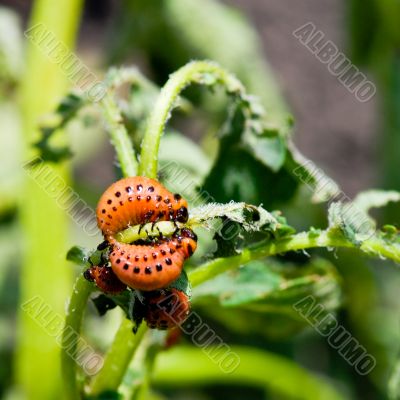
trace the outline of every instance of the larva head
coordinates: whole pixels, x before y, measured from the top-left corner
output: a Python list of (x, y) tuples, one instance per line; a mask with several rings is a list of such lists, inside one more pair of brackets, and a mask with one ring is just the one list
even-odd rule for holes
[(153, 293), (145, 299), (146, 305), (145, 319), (149, 327), (153, 329), (166, 330), (180, 325), (185, 321), (189, 314), (190, 308), (189, 298), (185, 293), (176, 289), (169, 289)]
[(192, 256), (192, 255), (195, 251), (197, 247), (197, 236), (191, 229), (187, 228), (182, 228), (178, 234), (178, 237), (182, 244), (185, 250), (185, 258), (188, 258)]
[(188, 220), (188, 211), (187, 207), (183, 206), (177, 210), (175, 220), (182, 223), (186, 223)]
[(84, 271), (84, 277), (89, 281), (95, 282), (96, 285), (102, 292), (110, 294), (118, 294), (126, 289), (126, 285), (120, 281), (114, 273), (111, 268), (103, 266), (94, 266)]
[(179, 222), (183, 223), (187, 222), (188, 218), (188, 205), (186, 200), (182, 198), (179, 194), (175, 193), (173, 196), (173, 201), (172, 205), (173, 213), (173, 220)]

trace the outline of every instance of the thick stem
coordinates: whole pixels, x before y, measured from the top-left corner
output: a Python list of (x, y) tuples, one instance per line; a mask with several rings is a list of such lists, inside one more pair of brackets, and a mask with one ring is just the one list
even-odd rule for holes
[(137, 176), (138, 166), (132, 144), (125, 127), (122, 122), (122, 117), (117, 105), (112, 97), (109, 93), (102, 101), (102, 107), (104, 111), (103, 115), (108, 125), (108, 129), (112, 143), (116, 151), (123, 175), (126, 177), (131, 176)]
[(80, 398), (82, 390), (77, 381), (77, 365), (73, 355), (77, 353), (77, 347), (79, 335), (81, 328), (83, 317), (88, 299), (93, 289), (93, 285), (90, 283), (81, 275), (77, 279), (73, 288), (73, 294), (69, 303), (65, 321), (65, 325), (62, 338), (62, 346), (63, 350), (61, 357), (63, 377), (66, 391), (65, 396), (68, 399), (75, 400)]
[(96, 395), (108, 390), (117, 390), (120, 384), (132, 358), (142, 339), (147, 330), (147, 326), (142, 324), (135, 335), (133, 334), (132, 330), (133, 326), (132, 322), (124, 318), (117, 332), (113, 342), (106, 355), (103, 367), (99, 373), (93, 380), (90, 391), (91, 395)]
[[(48, 307), (56, 314), (64, 315), (65, 302), (72, 284), (72, 271), (60, 257), (66, 250), (68, 227), (68, 218), (65, 211), (49, 192), (55, 188), (50, 181), (55, 178), (68, 185), (69, 172), (66, 166), (47, 164), (46, 168), (51, 179), (39, 182), (26, 175), (26, 181), (21, 184), (20, 219), (24, 240), (23, 262), (20, 273), (20, 299), (21, 305), (39, 294)], [(20, 98), (22, 125), (21, 131), (24, 135), (24, 161), (38, 155), (31, 144), (39, 139), (38, 122), (43, 115), (52, 111), (59, 98), (64, 94), (68, 81), (68, 77), (59, 64), (48, 59), (49, 50), (60, 44), (69, 49), (74, 47), (80, 19), (82, 4), (82, 0), (36, 0), (33, 5), (26, 45), (26, 61), (25, 70), (20, 89)], [(61, 369), (59, 365), (60, 348), (56, 340), (50, 336), (47, 331), (20, 308), (18, 318), (18, 340), (16, 352), (16, 384), (24, 398), (45, 400), (54, 399), (62, 390)], [(50, 184), (52, 189), (46, 190)]]
[(181, 92), (189, 85), (193, 83), (201, 84), (210, 86), (219, 83), (226, 87), (228, 93), (236, 93), (240, 94), (244, 93), (244, 89), (241, 83), (231, 74), (215, 63), (208, 61), (194, 61), (181, 68), (171, 75), (168, 81), (162, 89), (152, 112), (149, 117), (145, 134), (142, 142), (141, 157), (139, 169), (139, 175), (147, 176), (152, 178), (156, 178), (158, 161), (158, 154), (161, 137), (164, 131), (167, 122)]
[(396, 262), (400, 262), (400, 247), (395, 245), (389, 245), (384, 240), (374, 237), (364, 241), (360, 247), (348, 241), (340, 234), (327, 231), (322, 231), (317, 237), (313, 236), (306, 232), (299, 233), (286, 239), (282, 239), (274, 242), (270, 242), (260, 247), (244, 249), (239, 255), (225, 258), (218, 258), (204, 264), (189, 272), (188, 276), (191, 282), (192, 286), (196, 286), (225, 272), (234, 269), (251, 261), (260, 259), (286, 252), (318, 247), (331, 248), (337, 248), (341, 247), (354, 248), (379, 257), (384, 257), (392, 260)]

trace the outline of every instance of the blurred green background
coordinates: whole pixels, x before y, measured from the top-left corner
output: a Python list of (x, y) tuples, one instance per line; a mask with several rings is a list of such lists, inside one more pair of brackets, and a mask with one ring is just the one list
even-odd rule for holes
[[(285, 135), (292, 134), (299, 149), (336, 180), (348, 197), (372, 186), (400, 191), (400, 3), (396, 0), (341, 1), (235, 0), (221, 2), (209, 0), (39, 1), (4, 1), (0, 1), (0, 120), (0, 397), (6, 399), (58, 399), (63, 397), (58, 345), (22, 311), (21, 304), (38, 294), (58, 313), (63, 314), (78, 268), (65, 261), (65, 254), (74, 244), (95, 248), (101, 236), (89, 237), (21, 167), (35, 154), (31, 145), (39, 139), (38, 125), (48, 117), (71, 85), (64, 73), (23, 36), (29, 24), (44, 22), (101, 80), (109, 66), (135, 65), (154, 83), (162, 87), (170, 73), (192, 59), (211, 58), (238, 75), (250, 93), (259, 96), (271, 119)], [(293, 311), (291, 306), (298, 293), (285, 292), (286, 304), (275, 285), (266, 288), (261, 299), (234, 307), (220, 300), (239, 283), (226, 280), (199, 288), (194, 297), (194, 308), (229, 345), (236, 346), (249, 373), (257, 378), (213, 375), (211, 366), (195, 358), (200, 355), (187, 346), (162, 356), (154, 376), (155, 398), (182, 399), (256, 399), (329, 398), (312, 389), (300, 390), (304, 372), (336, 389), (338, 399), (375, 399), (398, 398), (396, 366), (400, 334), (399, 272), (395, 265), (385, 260), (373, 260), (350, 250), (312, 252), (312, 259), (306, 254), (290, 254), (251, 266), (250, 272), (267, 267), (266, 285), (283, 278), (316, 295), (378, 362), (372, 373), (361, 377), (327, 342)], [(248, 201), (283, 211), (290, 223), (298, 229), (326, 226), (326, 206), (309, 204), (310, 190), (294, 181), (286, 164), (277, 172), (268, 168), (239, 148), (224, 146), (217, 170), (208, 175), (219, 151), (215, 135), (226, 115), (226, 100), (222, 93), (210, 94), (196, 88), (185, 93), (191, 102), (191, 111), (176, 114), (162, 143), (161, 163), (173, 159), (190, 171), (192, 181), (204, 185), (217, 201)], [(74, 158), (51, 167), (72, 188), (93, 208), (105, 187), (119, 176), (112, 148), (96, 110), (89, 110), (65, 127), (66, 134), (56, 137), (57, 144), (70, 143)], [(374, 82), (378, 92), (369, 102), (361, 103), (291, 33), (310, 20)], [(126, 124), (138, 148), (144, 120), (154, 101), (154, 93), (137, 87), (122, 105)], [(84, 336), (100, 353), (108, 348), (121, 317), (117, 310), (100, 319), (91, 304), (85, 322)], [(390, 206), (376, 216), (380, 222), (398, 224), (399, 206)], [(243, 192), (226, 189), (220, 182), (229, 179), (248, 182)], [(294, 128), (287, 120), (287, 113), (294, 115)], [(301, 279), (314, 274), (318, 283)]]

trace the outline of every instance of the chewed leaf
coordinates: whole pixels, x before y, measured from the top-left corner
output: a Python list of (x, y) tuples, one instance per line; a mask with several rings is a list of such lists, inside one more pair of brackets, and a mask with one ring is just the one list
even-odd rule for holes
[(336, 229), (340, 230), (349, 241), (358, 246), (365, 240), (373, 236), (376, 230), (376, 226), (375, 221), (366, 214), (363, 210), (358, 208), (353, 202), (344, 203), (340, 202), (336, 202), (331, 204), (328, 211), (329, 228), (331, 231)]
[(377, 208), (386, 206), (390, 202), (400, 202), (400, 192), (393, 191), (377, 190), (369, 190), (360, 193), (354, 198), (353, 202), (357, 208), (367, 213), (371, 208)]
[(337, 183), (333, 179), (328, 176), (310, 160), (308, 159), (297, 149), (293, 143), (289, 141), (288, 144), (288, 154), (286, 166), (298, 180), (307, 186), (313, 194), (311, 200), (315, 203), (319, 203), (327, 201), (334, 198), (340, 193), (340, 189)]
[(202, 224), (206, 226), (208, 222), (216, 218), (225, 218), (238, 223), (247, 231), (258, 231), (267, 228), (273, 231), (278, 227), (278, 221), (274, 216), (263, 208), (241, 202), (235, 202), (231, 202), (226, 204), (214, 203), (210, 203), (196, 208), (191, 211), (190, 218), (188, 223), (192, 225)]
[(372, 237), (376, 232), (376, 223), (373, 218), (369, 216), (368, 212), (370, 208), (377, 207), (382, 207), (391, 202), (400, 201), (400, 193), (393, 191), (371, 190), (358, 194), (354, 200), (350, 202), (338, 202), (332, 203), (328, 211), (329, 229), (340, 229), (346, 238), (356, 245), (360, 245), (364, 241)]
[(341, 301), (341, 292), (339, 279), (334, 266), (325, 260), (315, 259), (307, 265), (301, 267), (287, 263), (281, 264), (276, 261), (268, 260), (268, 263), (261, 261), (255, 261), (236, 271), (224, 274), (194, 289), (194, 298), (199, 301), (203, 298), (215, 297), (223, 307), (238, 307), (257, 312), (281, 311), (288, 314), (295, 313), (292, 305), (306, 296), (312, 295), (328, 309), (332, 310), (337, 308)]
[(278, 171), (282, 166), (284, 164), (286, 152), (284, 140), (281, 136), (271, 137), (266, 136), (262, 137), (257, 136), (254, 132), (250, 130), (246, 130), (244, 134), (242, 139), (244, 143), (245, 148), (247, 148), (255, 158), (268, 167), (269, 167), (274, 171)]

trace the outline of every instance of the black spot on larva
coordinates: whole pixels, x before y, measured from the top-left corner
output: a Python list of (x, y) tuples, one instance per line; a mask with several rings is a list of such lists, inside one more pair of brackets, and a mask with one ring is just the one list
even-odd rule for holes
[(163, 256), (167, 255), (166, 254), (166, 251), (163, 249), (160, 250), (160, 251)]
[(106, 210), (104, 209), (102, 209), (102, 213), (105, 214), (106, 212)]
[(140, 272), (140, 268), (136, 266), (135, 268), (134, 266), (133, 272), (137, 274), (138, 273)]
[(144, 261), (147, 261), (148, 259), (147, 255), (144, 255), (143, 258)]
[(129, 254), (127, 257), (127, 259), (130, 259), (131, 258)]
[(138, 202), (139, 201), (141, 200), (141, 196), (139, 194), (137, 197)]
[(132, 193), (133, 190), (131, 186), (127, 186), (125, 189), (128, 194)]
[(116, 197), (120, 197), (121, 196), (121, 192), (117, 191), (115, 194)]
[(161, 218), (165, 215), (165, 212), (163, 211), (161, 211), (158, 213), (158, 217)]
[(122, 261), (119, 259), (117, 259), (116, 262), (118, 264)]
[(140, 184), (136, 186), (138, 187), (137, 188), (138, 192), (141, 192), (143, 188), (144, 187)]
[(156, 269), (158, 272), (162, 271), (162, 265), (160, 264), (156, 264)]
[(121, 251), (121, 253), (119, 254), (124, 255), (125, 253), (125, 251)]
[(109, 214), (107, 215), (109, 219), (112, 219), (112, 215)]
[(149, 186), (148, 189), (149, 192), (154, 192), (154, 187), (153, 186)]
[(128, 197), (128, 201), (131, 202), (133, 201), (133, 197)]
[(150, 266), (146, 266), (148, 267), (145, 267), (145, 274), (151, 274), (152, 272), (152, 268)]
[(123, 205), (123, 201), (121, 201), (118, 203), (122, 206)]
[(111, 204), (112, 202), (112, 200), (110, 198), (107, 202), (107, 204)]
[(169, 204), (170, 203), (170, 199), (168, 198), (167, 197), (164, 201), (165, 204)]
[(149, 194), (146, 198), (147, 202), (149, 202), (151, 200), (151, 196)]
[(113, 251), (112, 256), (115, 256), (117, 254), (114, 252)]
[(170, 253), (171, 255), (175, 253), (175, 250), (171, 248), (170, 249)]
[(172, 260), (170, 258), (166, 258), (165, 261), (165, 262), (167, 265), (171, 265), (172, 264)]
[(139, 257), (137, 254), (135, 257), (135, 261), (139, 261)]
[(188, 243), (187, 248), (189, 256), (192, 256), (193, 254), (193, 250), (191, 245), (189, 244)]
[(174, 196), (175, 201), (178, 201), (182, 199), (180, 198), (182, 198), (180, 194), (175, 193)]
[(123, 269), (126, 270), (129, 268), (129, 264), (124, 264)]
[(112, 209), (114, 210), (112, 211), (117, 211), (117, 207), (114, 206)]
[(158, 202), (162, 200), (162, 196), (158, 195), (157, 194), (156, 199)]

